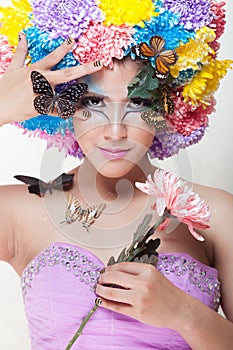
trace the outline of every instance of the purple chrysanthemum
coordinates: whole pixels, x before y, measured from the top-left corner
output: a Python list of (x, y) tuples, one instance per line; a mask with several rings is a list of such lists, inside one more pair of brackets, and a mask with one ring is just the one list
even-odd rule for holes
[(164, 7), (174, 13), (180, 16), (180, 20), (179, 23), (183, 25), (185, 29), (191, 30), (195, 30), (209, 24), (213, 18), (213, 14), (210, 9), (210, 0), (164, 0)]
[(95, 0), (56, 0), (58, 1), (50, 0), (31, 0), (31, 5), (34, 13), (33, 22), (37, 27), (43, 31), (46, 31), (50, 33), (50, 38), (56, 38), (60, 37), (65, 38), (71, 37), (77, 39), (82, 33), (88, 27), (91, 20), (96, 21), (103, 21), (103, 16), (100, 9), (97, 6)]
[(177, 132), (175, 133), (171, 133), (167, 131), (161, 131), (157, 132), (153, 142), (149, 150), (150, 158), (157, 158), (161, 160), (168, 158), (178, 153), (180, 149), (185, 148), (200, 141), (204, 135), (206, 128), (204, 126), (194, 131), (188, 136), (181, 134)]

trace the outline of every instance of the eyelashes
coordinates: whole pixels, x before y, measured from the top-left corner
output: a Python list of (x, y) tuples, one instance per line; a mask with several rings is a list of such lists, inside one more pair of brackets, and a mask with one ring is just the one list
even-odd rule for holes
[[(104, 98), (102, 97), (97, 96), (93, 95), (88, 95), (90, 96), (84, 96), (80, 98), (79, 103), (85, 107), (88, 108), (93, 109), (97, 108), (96, 109), (103, 107), (106, 107), (106, 104), (104, 102)], [(146, 99), (138, 97), (134, 97), (136, 98), (131, 98), (128, 103), (128, 107), (139, 108), (146, 107), (150, 108), (151, 107), (153, 102), (152, 99)]]
[(101, 107), (104, 107), (105, 105), (103, 101), (104, 99), (103, 97), (99, 97), (94, 95), (90, 95), (88, 96), (84, 96), (79, 99), (79, 105), (81, 105), (87, 108), (93, 109)]

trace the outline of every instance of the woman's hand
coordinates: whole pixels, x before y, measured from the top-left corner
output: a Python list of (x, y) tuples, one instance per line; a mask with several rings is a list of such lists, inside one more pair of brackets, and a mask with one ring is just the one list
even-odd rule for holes
[(36, 95), (33, 91), (30, 75), (32, 71), (38, 71), (43, 74), (53, 87), (60, 83), (67, 82), (85, 75), (90, 74), (101, 69), (102, 65), (96, 67), (91, 63), (75, 67), (54, 71), (49, 70), (58, 63), (71, 49), (74, 43), (74, 40), (68, 39), (59, 47), (40, 61), (25, 67), (25, 61), (27, 53), (27, 43), (25, 35), (21, 33), (19, 43), (12, 61), (6, 72), (0, 81), (0, 125), (5, 123), (12, 122), (21, 121), (32, 117), (38, 115), (33, 106), (33, 101)]
[[(176, 329), (176, 324), (182, 321), (183, 306), (185, 302), (186, 293), (175, 286), (153, 266), (148, 264), (132, 262), (123, 262), (110, 266), (106, 267), (105, 272), (100, 275), (96, 290), (96, 294), (101, 298), (102, 302), (100, 305), (108, 309), (127, 315), (152, 326), (165, 327)], [(109, 284), (115, 284), (123, 288), (116, 288), (108, 287)]]

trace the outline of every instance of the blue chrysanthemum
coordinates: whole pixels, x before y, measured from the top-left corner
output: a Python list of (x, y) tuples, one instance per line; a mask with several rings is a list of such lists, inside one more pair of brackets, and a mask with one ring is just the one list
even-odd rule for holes
[[(165, 11), (158, 16), (152, 17), (150, 21), (144, 21), (145, 27), (143, 28), (139, 26), (134, 26), (135, 32), (133, 39), (135, 40), (136, 44), (140, 44), (141, 42), (145, 42), (149, 45), (150, 38), (157, 35), (161, 36), (165, 39), (165, 44), (164, 48), (168, 50), (173, 50), (180, 46), (180, 42), (184, 43), (184, 44), (188, 42), (190, 38), (194, 38), (195, 32), (186, 30), (183, 26), (179, 24), (179, 16), (168, 11)], [(155, 58), (153, 57), (150, 60), (153, 66)], [(129, 53), (130, 49), (126, 49), (125, 56)], [(134, 54), (131, 53), (131, 57), (134, 58)]]
[(35, 117), (20, 123), (19, 124), (23, 127), (30, 131), (34, 131), (34, 130), (38, 129), (42, 130), (46, 132), (50, 135), (54, 135), (58, 132), (64, 133), (67, 128), (71, 130), (73, 133), (73, 125), (71, 119), (66, 119), (66, 120), (61, 118), (47, 115), (42, 115)]
[[(28, 43), (28, 48), (29, 54), (31, 58), (31, 63), (34, 63), (40, 60), (46, 56), (51, 52), (58, 47), (64, 42), (64, 38), (50, 39), (49, 37), (49, 33), (40, 31), (36, 26), (28, 28), (25, 32)], [(75, 58), (72, 52), (69, 52), (57, 65), (52, 68), (55, 69), (61, 69), (71, 67), (79, 64)]]

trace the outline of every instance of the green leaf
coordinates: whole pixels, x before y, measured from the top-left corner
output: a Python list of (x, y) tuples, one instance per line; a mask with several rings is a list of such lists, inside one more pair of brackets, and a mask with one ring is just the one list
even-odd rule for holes
[(146, 65), (142, 67), (142, 68), (134, 79), (132, 80), (128, 86), (128, 98), (131, 98), (135, 96), (143, 98), (151, 98), (151, 94), (150, 91), (152, 91), (158, 88), (159, 84), (158, 78), (154, 78), (154, 71), (153, 67), (149, 64)]
[(134, 234), (134, 239), (135, 243), (148, 231), (150, 227), (149, 225), (152, 219), (152, 214), (147, 214), (144, 218), (141, 224), (140, 223), (135, 233)]
[(116, 264), (115, 258), (112, 256), (111, 256), (108, 261), (107, 263), (108, 267), (109, 265), (113, 265)]

